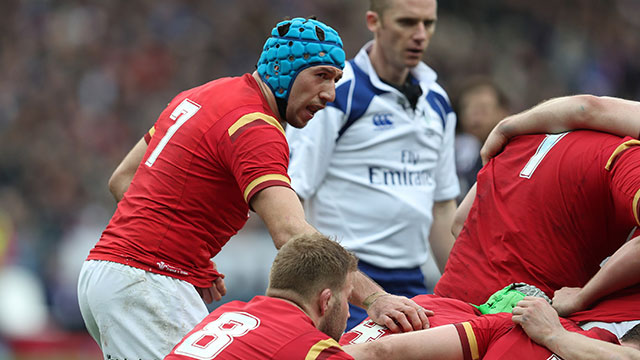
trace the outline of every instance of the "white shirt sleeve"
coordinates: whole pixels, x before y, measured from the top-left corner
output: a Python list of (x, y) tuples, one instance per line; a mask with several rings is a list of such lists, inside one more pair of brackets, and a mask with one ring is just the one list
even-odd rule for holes
[(434, 201), (443, 201), (453, 199), (459, 195), (460, 190), (458, 178), (456, 172), (454, 150), (454, 145), (456, 121), (456, 116), (454, 112), (447, 113), (446, 125), (444, 131), (444, 138), (438, 160), (436, 176), (436, 187), (434, 195)]
[(326, 108), (318, 112), (314, 116), (304, 128), (298, 129), (288, 126), (286, 134), (290, 149), (290, 162), (288, 171), (292, 187), (301, 198), (305, 200), (313, 196), (325, 177), (333, 154), (339, 129), (344, 122), (344, 113), (335, 107), (327, 106)]

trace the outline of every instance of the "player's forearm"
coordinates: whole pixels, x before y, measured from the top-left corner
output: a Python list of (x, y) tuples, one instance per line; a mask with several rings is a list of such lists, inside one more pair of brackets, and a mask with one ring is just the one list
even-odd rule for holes
[(640, 351), (628, 348), (603, 341), (587, 337), (578, 333), (567, 331), (563, 329), (563, 331), (547, 338), (542, 345), (561, 357), (565, 360), (580, 360), (635, 359), (640, 359)]
[(143, 137), (141, 138), (135, 146), (129, 152), (118, 166), (111, 176), (108, 182), (109, 189), (117, 202), (121, 200), (127, 190), (146, 151), (147, 145)]
[(112, 176), (108, 182), (109, 190), (113, 196), (118, 203), (123, 197), (128, 188), (133, 176), (127, 179), (122, 177), (116, 177)]
[(304, 212), (301, 204), (297, 196), (293, 190), (287, 187), (281, 186), (272, 186), (264, 189), (257, 193), (251, 200), (251, 204), (256, 213), (261, 217), (267, 228), (273, 240), (274, 244), (278, 249), (293, 237), (304, 234), (309, 234), (318, 232), (315, 228), (306, 222)]
[(318, 231), (304, 220), (293, 218), (288, 219), (282, 219), (275, 226), (268, 227), (270, 234), (277, 249), (280, 249), (286, 242), (295, 237), (300, 235), (317, 233)]
[(616, 291), (640, 282), (640, 237), (636, 237), (628, 242), (618, 249), (592, 279), (578, 292), (577, 296), (583, 310), (597, 300)]
[(279, 249), (288, 241), (295, 237), (300, 235), (317, 233), (318, 231), (312, 226), (305, 221), (303, 216), (300, 217), (297, 216), (293, 217), (282, 217), (275, 222), (271, 222), (272, 225), (268, 227), (270, 234), (277, 249)]
[[(354, 305), (362, 308), (366, 310), (373, 300), (376, 297), (386, 293), (382, 287), (381, 287), (366, 275), (358, 270), (354, 277), (353, 284), (354, 288), (349, 302)], [(368, 300), (366, 304), (364, 300)]]
[(640, 103), (632, 101), (608, 97), (598, 97), (590, 95), (578, 95), (556, 98), (542, 103), (530, 109), (505, 119), (498, 124), (500, 131), (509, 138), (520, 135), (536, 133), (556, 133), (578, 129), (589, 129), (606, 132), (622, 136), (638, 136), (640, 129), (640, 125), (637, 119), (637, 115), (640, 111)]
[(429, 329), (400, 334), (390, 335), (374, 341), (362, 344), (344, 346), (344, 350), (358, 360), (364, 359), (369, 360), (381, 359), (388, 360), (400, 359), (405, 360), (415, 359), (426, 360), (432, 359), (443, 360), (454, 360), (463, 359), (463, 354), (461, 342), (454, 325), (445, 325)]
[(457, 238), (462, 229), (473, 203), (475, 199), (476, 192), (476, 188), (477, 184), (475, 183), (468, 192), (463, 200), (455, 211), (453, 223), (451, 231), (454, 238)]
[(453, 246), (455, 239), (452, 233), (452, 227), (456, 210), (456, 205), (455, 200), (447, 200), (449, 201), (435, 202), (433, 209), (433, 222), (429, 236), (429, 240), (432, 252), (437, 265), (441, 273), (443, 272), (450, 252)]

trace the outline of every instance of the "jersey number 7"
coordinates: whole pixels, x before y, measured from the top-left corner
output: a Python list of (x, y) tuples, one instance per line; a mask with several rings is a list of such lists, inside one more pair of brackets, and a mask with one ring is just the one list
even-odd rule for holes
[(565, 133), (555, 134), (547, 134), (544, 139), (538, 147), (535, 153), (529, 160), (525, 166), (520, 172), (519, 176), (523, 178), (530, 179), (536, 169), (550, 150), (566, 135), (568, 134), (566, 131)]
[(145, 163), (146, 166), (151, 167), (169, 141), (182, 125), (199, 111), (201, 107), (200, 105), (188, 99), (185, 99), (178, 105), (170, 115), (170, 119), (176, 121), (173, 125), (169, 127), (165, 135), (160, 141)]

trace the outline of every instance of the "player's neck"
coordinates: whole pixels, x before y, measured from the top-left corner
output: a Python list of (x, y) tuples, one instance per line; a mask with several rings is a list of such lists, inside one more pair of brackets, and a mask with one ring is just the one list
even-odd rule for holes
[(264, 81), (261, 78), (257, 71), (252, 72), (252, 76), (257, 83), (269, 107), (273, 113), (277, 117), (280, 122), (284, 124), (284, 120), (280, 115), (274, 94)]
[(302, 311), (316, 324), (318, 319), (315, 315), (310, 309), (300, 296), (291, 291), (278, 289), (268, 289), (266, 293), (267, 296), (279, 299), (287, 302), (297, 307)]

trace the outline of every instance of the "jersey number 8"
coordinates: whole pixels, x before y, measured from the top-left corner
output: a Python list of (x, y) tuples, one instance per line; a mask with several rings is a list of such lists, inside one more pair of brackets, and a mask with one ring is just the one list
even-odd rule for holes
[(223, 314), (216, 320), (208, 324), (200, 330), (193, 333), (189, 336), (175, 349), (175, 353), (181, 355), (185, 355), (193, 358), (205, 360), (213, 359), (222, 351), (233, 342), (234, 338), (244, 336), (250, 331), (256, 329), (260, 324), (260, 320), (256, 317), (250, 314), (242, 312), (229, 312)]

